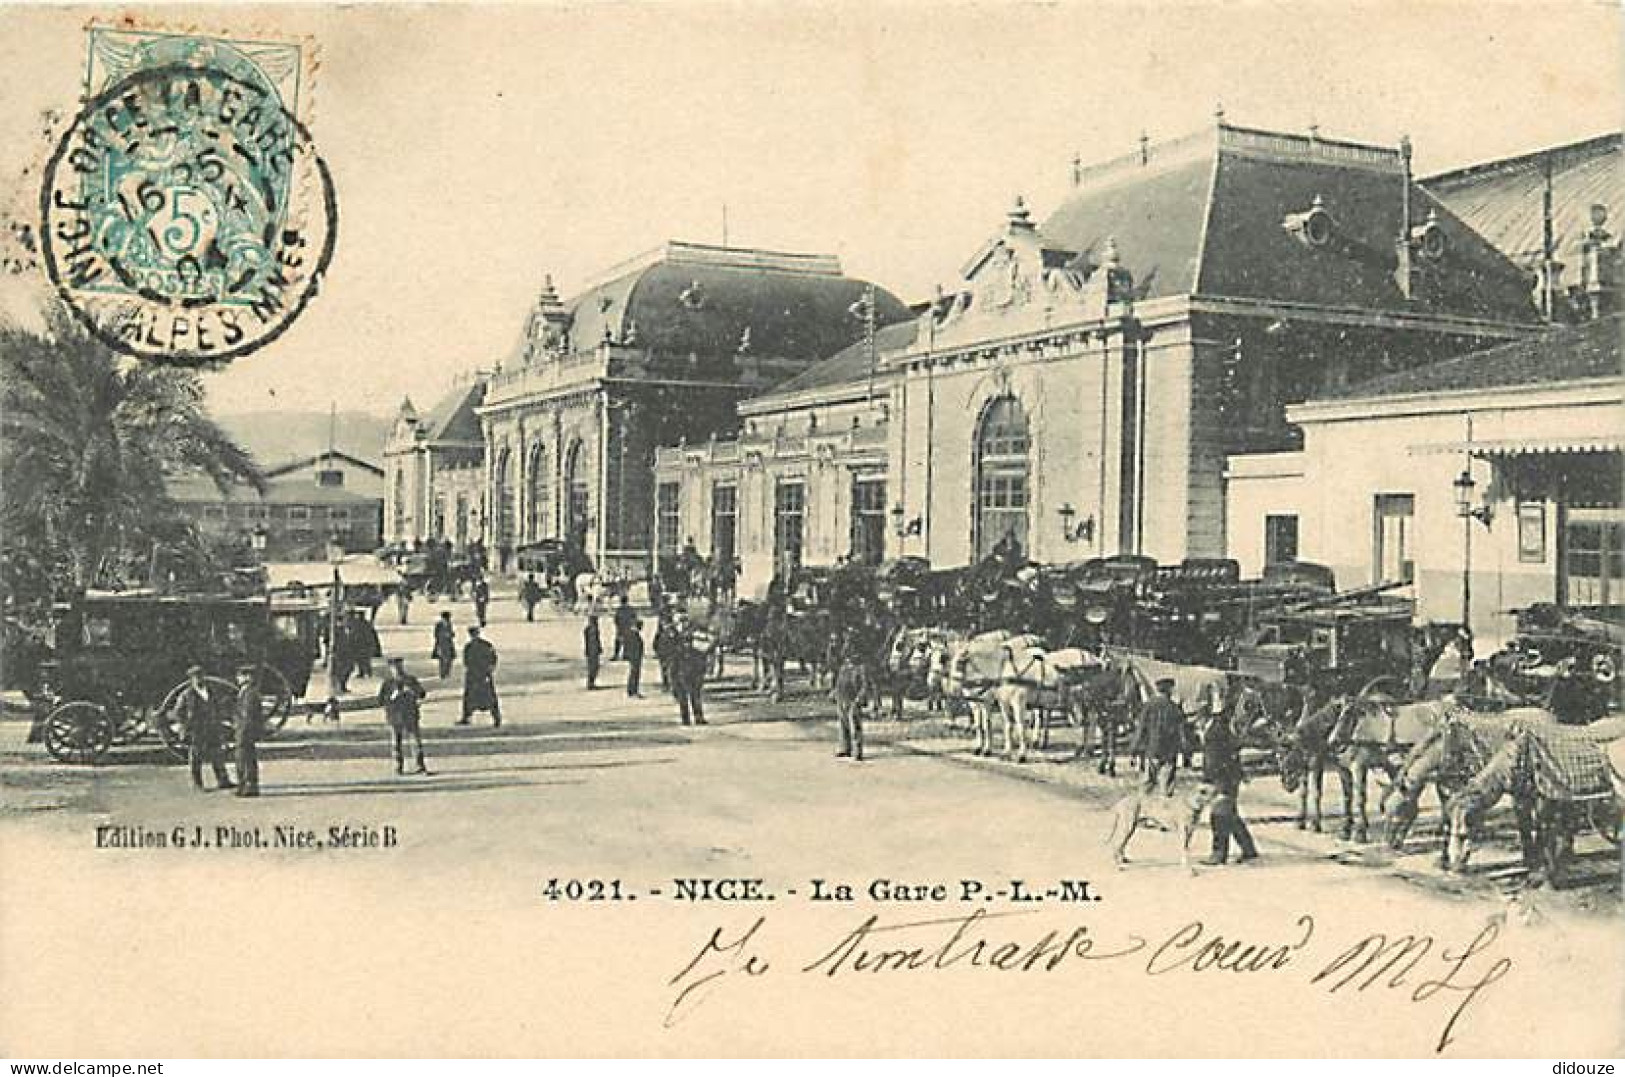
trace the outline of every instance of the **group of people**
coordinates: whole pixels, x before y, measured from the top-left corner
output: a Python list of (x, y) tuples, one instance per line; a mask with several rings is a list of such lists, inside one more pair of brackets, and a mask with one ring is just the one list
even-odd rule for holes
[[(195, 789), (205, 791), (202, 773), (205, 766), (211, 769), (218, 789), (233, 789), (238, 797), (256, 797), (260, 795), (260, 783), (257, 744), (263, 730), (263, 699), (257, 682), (258, 667), (246, 664), (237, 668), (234, 689), (229, 696), (209, 685), (202, 666), (194, 664), (187, 669), (187, 681), (176, 704), (176, 715), (187, 735), (190, 778)], [(225, 763), (228, 716), (237, 770), (237, 781), (232, 781)]]
[[(1241, 863), (1257, 858), (1258, 850), (1238, 806), (1240, 787), (1245, 780), (1240, 753), (1240, 742), (1231, 727), (1227, 712), (1212, 713), (1202, 734), (1202, 779), (1209, 808), (1212, 842), (1207, 865), (1222, 865), (1228, 862), (1231, 842), (1235, 842)], [(1172, 797), (1181, 759), (1190, 760), (1185, 711), (1174, 698), (1175, 680), (1163, 677), (1156, 682), (1156, 695), (1141, 712), (1139, 727), (1140, 749), (1144, 758), (1143, 792)]]
[(362, 610), (353, 609), (340, 617), (336, 632), (324, 625), (321, 639), (323, 647), (332, 647), (332, 675), (336, 691), (341, 694), (348, 692), (351, 676), (373, 677), (373, 661), (383, 656), (380, 638), (371, 620)]

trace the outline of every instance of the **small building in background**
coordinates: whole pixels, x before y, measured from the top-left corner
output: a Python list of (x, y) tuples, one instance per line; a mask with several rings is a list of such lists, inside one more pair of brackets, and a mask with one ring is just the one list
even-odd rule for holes
[(383, 499), (383, 534), (385, 543), (409, 545), (431, 539), (452, 541), (459, 550), (480, 537), (485, 517), (484, 476), (485, 450), (477, 411), (486, 396), (486, 376), (478, 373), (463, 379), (425, 415), (419, 415), (409, 399), (403, 401), (384, 448)]
[(276, 480), (299, 478), (321, 487), (341, 488), (383, 501), (384, 494), (384, 469), (375, 463), (341, 451), (331, 449), (316, 455), (275, 465), (265, 469), (265, 477)]
[(179, 476), (168, 481), (168, 493), (180, 512), (206, 541), (241, 549), (261, 561), (324, 561), (330, 538), (339, 542), (347, 552), (369, 552), (380, 546), (381, 499), (340, 485), (322, 485), (297, 470), (270, 480), (263, 495), (246, 485), (234, 487), (223, 494), (207, 476)]

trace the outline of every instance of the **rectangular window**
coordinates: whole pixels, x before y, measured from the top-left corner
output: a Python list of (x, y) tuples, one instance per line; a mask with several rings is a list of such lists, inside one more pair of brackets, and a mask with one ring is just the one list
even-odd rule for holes
[(1397, 581), (1411, 582), (1415, 580), (1414, 552), (1412, 548), (1415, 507), (1413, 494), (1377, 494), (1374, 499), (1374, 532), (1373, 583)]
[(317, 472), (317, 485), (323, 487), (342, 487), (344, 483), (344, 471), (335, 469), (324, 469)]
[(674, 482), (660, 483), (657, 489), (657, 551), (663, 558), (675, 556), (679, 547), (680, 515), (680, 484)]
[(731, 564), (737, 553), (737, 489), (733, 484), (713, 484), (711, 507), (711, 556), (720, 564)]
[(850, 545), (852, 561), (857, 564), (878, 565), (884, 556), (886, 517), (886, 482), (883, 478), (858, 476), (854, 478), (852, 488), (852, 504), (850, 526)]
[(1297, 515), (1266, 515), (1265, 520), (1265, 565), (1272, 565), (1296, 561), (1298, 556), (1298, 526), (1299, 520)]
[(774, 516), (774, 560), (776, 568), (782, 572), (801, 565), (804, 537), (805, 491), (803, 482), (779, 482), (775, 491)]
[(327, 511), (327, 518), (331, 524), (343, 526), (347, 527), (350, 521), (350, 511), (348, 507), (330, 507)]
[(1618, 508), (1568, 508), (1564, 523), (1562, 597), (1566, 604), (1577, 607), (1603, 607), (1620, 605), (1625, 599), (1625, 517)]
[(246, 521), (252, 523), (264, 523), (270, 519), (270, 511), (268, 506), (262, 505), (246, 505), (243, 510), (243, 516)]
[(225, 521), (227, 514), (226, 506), (221, 505), (204, 505), (202, 512), (202, 517), (205, 521), (216, 522)]
[(290, 505), (287, 509), (287, 518), (290, 523), (305, 523), (309, 521), (310, 517), (310, 511), (308, 506), (298, 505)]

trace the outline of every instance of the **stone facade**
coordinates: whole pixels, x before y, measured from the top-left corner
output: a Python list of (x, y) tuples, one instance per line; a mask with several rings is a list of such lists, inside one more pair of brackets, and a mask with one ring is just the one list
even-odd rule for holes
[[(599, 568), (640, 577), (650, 569), (654, 552), (655, 485), (653, 471), (657, 446), (732, 435), (738, 424), (737, 404), (784, 382), (860, 335), (864, 325), (850, 309), (872, 289), (844, 275), (832, 256), (805, 255), (672, 243), (611, 271), (566, 304), (547, 283), (514, 353), (493, 376), (479, 413), (485, 446), (486, 540), (500, 569), (505, 551), (548, 537), (578, 545)], [(887, 292), (872, 290), (882, 323), (904, 319), (907, 309)]]
[(476, 374), (460, 383), (426, 415), (420, 416), (408, 401), (403, 402), (384, 452), (384, 542), (407, 545), (429, 539), (451, 539), (459, 550), (483, 535), (485, 512), (484, 464), (485, 451), (475, 410), (485, 395), (485, 377)]

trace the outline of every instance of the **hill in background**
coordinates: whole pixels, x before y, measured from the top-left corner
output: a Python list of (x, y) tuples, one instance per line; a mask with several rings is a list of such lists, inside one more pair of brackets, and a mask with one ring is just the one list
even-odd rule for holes
[(333, 443), (337, 450), (381, 466), (383, 447), (393, 422), (393, 418), (355, 411), (338, 412), (335, 423), (327, 411), (260, 411), (214, 415), (215, 420), (241, 445), (253, 454), (263, 468), (313, 456), (329, 448), (330, 427), (334, 432)]

